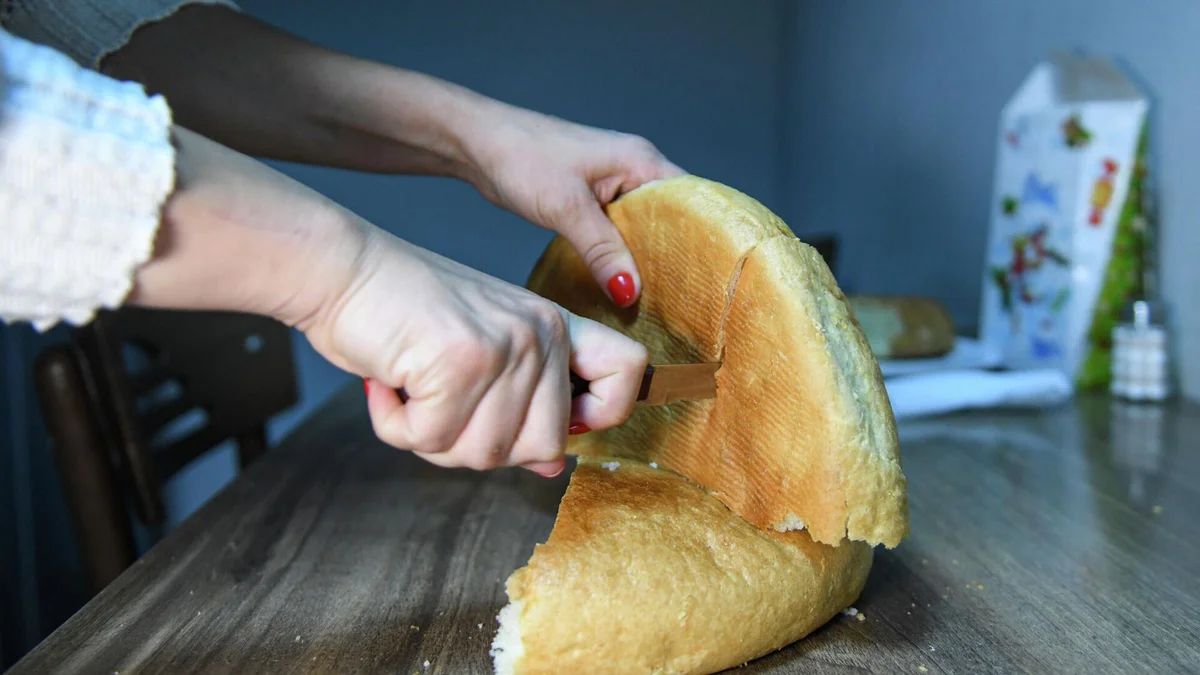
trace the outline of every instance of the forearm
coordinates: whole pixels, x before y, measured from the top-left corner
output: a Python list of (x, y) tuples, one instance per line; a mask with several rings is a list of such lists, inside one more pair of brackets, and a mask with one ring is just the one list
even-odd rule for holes
[(469, 178), (471, 159), (465, 144), (484, 118), (501, 104), (457, 86), (413, 72), (349, 56), (307, 42), (228, 8), (198, 5), (184, 8), (168, 18), (140, 28), (126, 45), (103, 61), (102, 70), (115, 77), (137, 81), (168, 98), (179, 123), (241, 152), (256, 156), (375, 172), (435, 174)]
[(177, 151), (175, 188), (164, 204), (153, 256), (137, 270), (128, 304), (181, 309), (246, 311), (274, 317), (291, 325), (301, 325), (344, 285), (364, 244), (368, 225), (346, 210), (313, 191), (262, 164), (185, 129), (175, 127), (173, 135)]

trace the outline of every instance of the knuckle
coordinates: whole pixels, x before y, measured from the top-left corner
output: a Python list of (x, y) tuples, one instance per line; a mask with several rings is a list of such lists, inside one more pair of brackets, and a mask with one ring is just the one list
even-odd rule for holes
[(453, 445), (454, 435), (444, 425), (423, 424), (414, 426), (410, 443), (414, 446), (408, 449), (427, 454), (442, 454), (448, 452)]
[(485, 450), (472, 453), (465, 461), (466, 467), (477, 471), (488, 471), (503, 466), (508, 456), (508, 449), (505, 445), (497, 443), (490, 446), (484, 446)]
[(503, 362), (503, 358), (495, 345), (476, 336), (454, 339), (446, 345), (447, 356), (465, 379), (470, 380), (488, 376), (495, 373)]
[(561, 421), (548, 419), (527, 428), (512, 452), (513, 463), (522, 464), (532, 462), (552, 462), (563, 456), (566, 450), (567, 438), (565, 425)]
[(628, 367), (633, 373), (635, 380), (640, 382), (643, 373), (649, 362), (649, 352), (647, 347), (643, 344), (635, 340), (627, 339), (628, 350), (627, 363)]
[(603, 268), (618, 261), (623, 255), (626, 249), (609, 239), (597, 239), (585, 248), (582, 254), (583, 259), (594, 268)]
[(508, 330), (511, 352), (517, 355), (530, 355), (540, 351), (540, 337), (538, 327), (534, 321), (515, 320)]
[(566, 318), (554, 305), (547, 303), (539, 303), (534, 310), (538, 323), (548, 345), (555, 346), (569, 344), (569, 329)]
[(626, 137), (625, 142), (631, 153), (645, 157), (657, 157), (659, 153), (655, 145), (647, 139), (638, 135), (630, 135)]

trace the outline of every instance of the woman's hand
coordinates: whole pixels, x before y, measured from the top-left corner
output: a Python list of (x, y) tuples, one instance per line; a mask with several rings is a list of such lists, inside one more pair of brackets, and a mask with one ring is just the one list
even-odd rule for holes
[(685, 172), (665, 158), (650, 142), (637, 136), (583, 126), (527, 110), (491, 102), (485, 105), (487, 122), (477, 133), (468, 129), (460, 132), (476, 173), (466, 176), (488, 200), (536, 224), (563, 235), (581, 255), (597, 281), (618, 306), (628, 306), (637, 299), (641, 286), (635, 262), (620, 233), (604, 213), (603, 207), (620, 195), (650, 181), (681, 175)]
[[(319, 352), (340, 368), (368, 377), (369, 412), (377, 435), (392, 446), (412, 450), (435, 465), (481, 469), (520, 465), (547, 476), (560, 473), (568, 430), (603, 429), (623, 422), (630, 414), (648, 358), (644, 346), (606, 327), (573, 315), (537, 295), (408, 244), (380, 230), (369, 227), (355, 271), (344, 290), (302, 329)], [(568, 369), (591, 381), (591, 392), (571, 403)], [(397, 391), (402, 387), (408, 398), (402, 403)]]
[[(623, 422), (631, 412), (648, 356), (644, 347), (614, 330), (570, 314), (537, 295), (401, 241), (274, 170), (190, 132), (176, 128), (178, 185), (165, 206), (154, 256), (138, 270), (129, 302), (148, 306), (252, 312), (273, 317), (301, 329), (320, 354), (344, 370), (370, 380), (369, 411), (379, 438), (399, 448), (413, 450), (435, 464), (481, 469), (519, 464), (548, 475), (561, 470), (569, 425), (603, 429)], [(571, 402), (568, 367), (592, 382), (591, 392)], [(402, 405), (395, 390), (403, 387), (410, 398)]]

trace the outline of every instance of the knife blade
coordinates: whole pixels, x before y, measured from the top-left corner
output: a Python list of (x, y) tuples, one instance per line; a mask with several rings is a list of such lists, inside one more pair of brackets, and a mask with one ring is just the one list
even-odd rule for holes
[[(652, 365), (647, 367), (642, 379), (637, 401), (645, 405), (660, 406), (683, 400), (694, 400), (714, 398), (716, 394), (716, 384), (715, 375), (721, 363), (691, 363), (689, 364), (674, 364)], [(590, 382), (571, 372), (572, 399), (588, 392)]]

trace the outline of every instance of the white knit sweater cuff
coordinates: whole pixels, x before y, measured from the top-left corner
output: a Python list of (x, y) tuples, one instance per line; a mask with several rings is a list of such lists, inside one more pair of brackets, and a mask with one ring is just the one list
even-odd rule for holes
[(120, 82), (79, 66), (61, 53), (0, 32), (0, 208), (2, 244), (0, 248), (0, 317), (7, 321), (26, 320), (42, 331), (62, 320), (78, 325), (91, 319), (98, 308), (119, 306), (131, 291), (135, 270), (151, 257), (163, 203), (173, 189), (175, 151), (170, 139), (171, 113), (163, 98), (147, 96), (140, 85)]
[(237, 10), (237, 5), (231, 0), (20, 0), (14, 3), (7, 18), (3, 18), (4, 28), (14, 35), (52, 47), (67, 54), (79, 63), (91, 68), (97, 68), (104, 57), (124, 46), (136, 30), (144, 24), (164, 19), (188, 4), (224, 5)]

